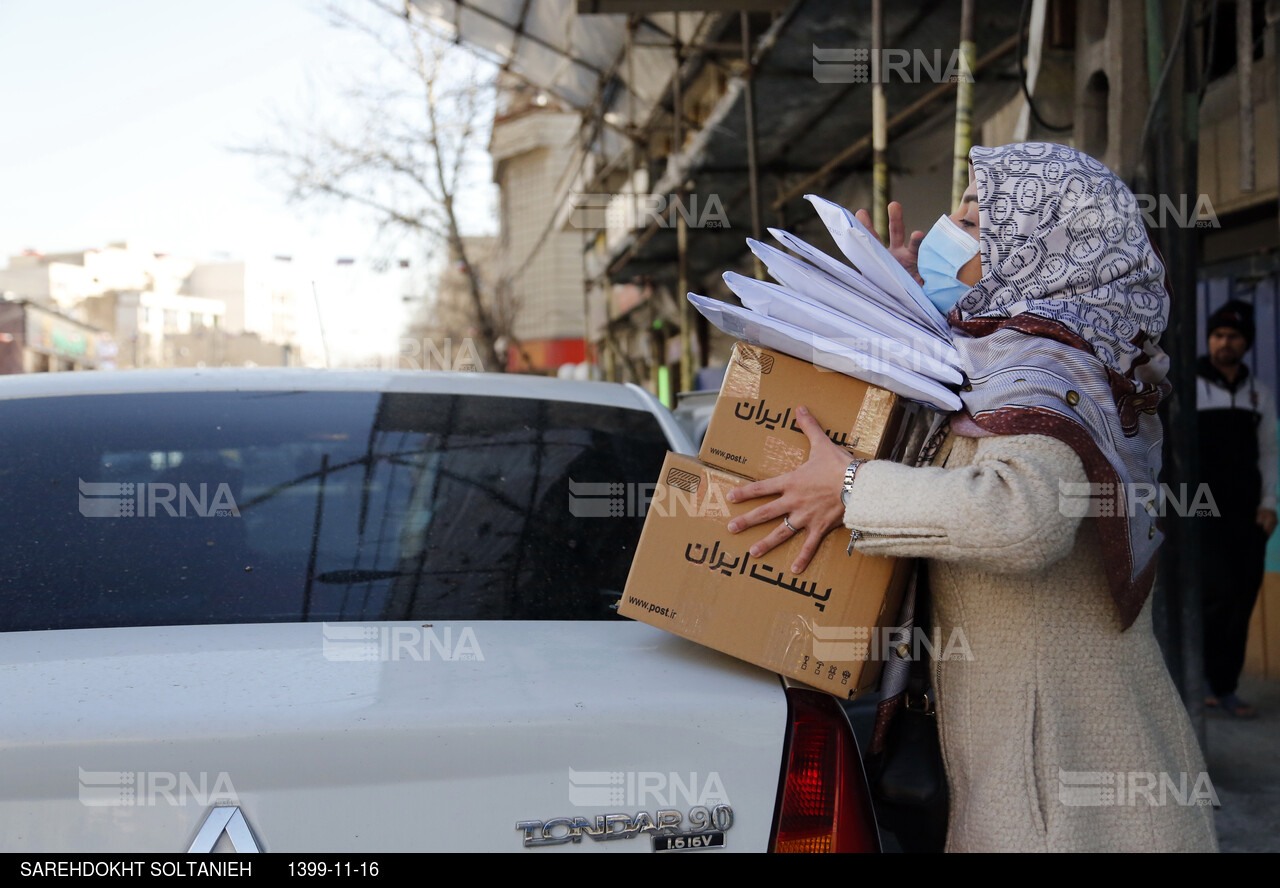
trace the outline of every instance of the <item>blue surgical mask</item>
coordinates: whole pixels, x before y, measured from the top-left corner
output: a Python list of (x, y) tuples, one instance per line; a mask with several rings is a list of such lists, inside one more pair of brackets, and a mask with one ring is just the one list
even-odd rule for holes
[(971, 287), (957, 279), (957, 272), (979, 252), (979, 242), (963, 230), (947, 216), (943, 214), (920, 244), (917, 268), (924, 282), (923, 289), (925, 294), (944, 316)]

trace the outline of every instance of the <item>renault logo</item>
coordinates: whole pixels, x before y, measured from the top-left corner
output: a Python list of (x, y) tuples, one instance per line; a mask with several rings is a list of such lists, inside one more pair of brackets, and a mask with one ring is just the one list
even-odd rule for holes
[(261, 849), (239, 806), (213, 806), (188, 849), (188, 853), (211, 853), (225, 831), (235, 851), (239, 853), (259, 853)]

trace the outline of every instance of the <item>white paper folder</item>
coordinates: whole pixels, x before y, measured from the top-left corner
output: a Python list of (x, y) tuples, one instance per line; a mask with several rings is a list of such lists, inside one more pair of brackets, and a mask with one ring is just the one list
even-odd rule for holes
[(778, 319), (882, 360), (941, 382), (959, 385), (965, 378), (957, 368), (958, 357), (953, 346), (892, 316), (877, 319), (871, 323), (863, 323), (858, 314), (834, 311), (821, 300), (809, 299), (799, 288), (783, 287), (750, 278), (728, 271), (722, 278), (748, 309), (764, 316)]
[(770, 348), (822, 367), (860, 379), (944, 412), (961, 410), (962, 404), (958, 396), (944, 385), (924, 375), (896, 365), (881, 358), (783, 320), (689, 292), (687, 299), (717, 328), (738, 339)]
[(945, 320), (925, 295), (921, 287), (874, 235), (870, 232), (845, 208), (815, 195), (806, 195), (806, 199), (814, 206), (828, 231), (841, 251), (862, 273), (885, 292), (899, 301), (905, 312), (911, 303), (930, 320), (930, 326), (943, 336), (950, 336)]
[(900, 338), (916, 347), (923, 347), (955, 366), (959, 366), (959, 357), (949, 336), (942, 336), (920, 322), (916, 317), (903, 314), (900, 306), (890, 301), (887, 306), (872, 300), (859, 290), (847, 286), (820, 269), (748, 237), (747, 244), (769, 270), (770, 274), (792, 292), (822, 304), (831, 310), (859, 321), (886, 335)]

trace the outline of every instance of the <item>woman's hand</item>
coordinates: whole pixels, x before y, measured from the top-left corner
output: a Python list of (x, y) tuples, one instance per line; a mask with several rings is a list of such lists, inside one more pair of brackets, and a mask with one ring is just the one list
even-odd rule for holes
[[(917, 282), (923, 284), (923, 280), (918, 271), (918, 254), (920, 245), (925, 236), (925, 232), (918, 230), (912, 232), (910, 240), (906, 239), (901, 204), (895, 201), (889, 203), (887, 209), (889, 228), (889, 251)], [(856, 217), (871, 234), (877, 237), (869, 212), (863, 208), (856, 212)]]
[(1269, 539), (1277, 526), (1277, 511), (1263, 508), (1258, 510), (1257, 515), (1257, 523), (1262, 529)]
[(807, 462), (794, 471), (775, 478), (743, 485), (727, 493), (727, 500), (735, 503), (777, 494), (778, 498), (731, 521), (727, 528), (734, 533), (778, 518), (778, 527), (749, 549), (752, 556), (759, 557), (795, 536), (781, 520), (784, 516), (796, 532), (806, 534), (800, 553), (791, 567), (791, 573), (800, 573), (807, 567), (823, 538), (832, 530), (843, 525), (844, 507), (840, 497), (845, 471), (852, 460), (851, 454), (831, 441), (818, 422), (805, 407), (798, 407), (797, 421), (809, 440), (811, 452)]

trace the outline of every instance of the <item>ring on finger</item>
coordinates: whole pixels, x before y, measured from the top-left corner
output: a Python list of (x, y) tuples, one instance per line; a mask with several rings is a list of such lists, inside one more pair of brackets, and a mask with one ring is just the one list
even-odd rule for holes
[(783, 519), (784, 524), (793, 534), (798, 533), (803, 529), (798, 529), (791, 525), (789, 521), (789, 515), (785, 515)]

